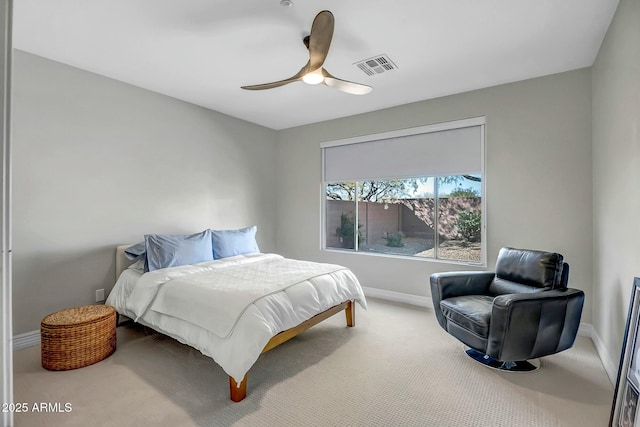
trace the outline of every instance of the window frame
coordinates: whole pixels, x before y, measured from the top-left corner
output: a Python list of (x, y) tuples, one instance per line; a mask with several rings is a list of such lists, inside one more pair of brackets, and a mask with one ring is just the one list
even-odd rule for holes
[[(414, 127), (366, 135), (322, 142), (320, 146), (321, 150), (321, 178), (320, 195), (321, 199), (320, 214), (321, 223), (320, 232), (320, 250), (324, 251), (345, 253), (368, 256), (387, 257), (414, 260), (424, 262), (434, 262), (477, 266), (486, 267), (487, 263), (487, 250), (486, 231), (487, 213), (486, 205), (487, 182), (485, 170), (485, 148), (486, 116), (477, 117)], [(480, 172), (482, 177), (481, 194), (481, 262), (476, 262), (436, 258), (438, 251), (435, 247), (433, 258), (394, 254), (367, 252), (358, 251), (357, 241), (354, 249), (327, 248), (327, 200), (326, 193), (327, 181), (325, 181), (325, 149), (331, 147), (350, 144), (372, 142), (377, 140), (401, 137), (463, 128), (472, 126), (480, 126), (480, 147), (481, 159)], [(358, 200), (354, 200), (354, 214), (357, 222)], [(436, 203), (438, 198), (437, 184), (435, 184), (434, 198)], [(436, 179), (442, 175), (427, 175)]]

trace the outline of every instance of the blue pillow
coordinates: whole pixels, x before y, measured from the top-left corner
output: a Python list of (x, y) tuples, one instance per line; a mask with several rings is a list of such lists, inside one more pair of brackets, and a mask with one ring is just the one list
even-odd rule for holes
[(144, 256), (145, 252), (145, 241), (141, 241), (143, 242), (138, 243), (127, 248), (124, 252), (125, 256), (129, 259), (132, 260), (137, 260)]
[(153, 271), (158, 269), (203, 262), (213, 260), (213, 255), (211, 233), (210, 229), (202, 232), (190, 235), (165, 235), (155, 234), (145, 235), (146, 263), (145, 271)]
[(260, 252), (255, 238), (257, 226), (250, 227), (237, 230), (211, 230), (213, 250), (214, 259), (226, 258), (231, 256), (258, 253)]

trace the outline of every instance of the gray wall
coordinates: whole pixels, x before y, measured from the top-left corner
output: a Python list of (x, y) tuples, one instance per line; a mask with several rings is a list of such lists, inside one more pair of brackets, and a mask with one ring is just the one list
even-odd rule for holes
[(437, 271), (472, 269), (468, 266), (428, 261), (338, 253), (320, 250), (321, 220), (321, 159), (320, 142), (478, 116), (486, 116), (486, 178), (488, 267), (493, 268), (498, 249), (505, 245), (562, 252), (571, 266), (570, 285), (584, 290), (588, 297), (582, 321), (591, 322), (592, 281), (591, 84), (591, 69), (582, 69), (574, 71), (411, 104), (351, 117), (280, 131), (278, 149), (278, 251), (287, 256), (327, 262), (341, 263), (353, 269), (364, 286), (421, 296), (428, 296), (428, 276)]
[(629, 300), (634, 276), (640, 276), (640, 37), (640, 0), (621, 0), (611, 25), (603, 42), (592, 70), (593, 92), (593, 175), (594, 261), (593, 266), (594, 288), (594, 305), (593, 326), (599, 338), (596, 342), (606, 367), (615, 374), (621, 349)]
[(108, 292), (114, 284), (114, 245), (140, 241), (145, 233), (191, 233), (207, 228), (232, 228), (258, 224), (258, 244), (264, 252), (276, 250), (275, 154), (276, 132), (253, 124), (20, 51), (16, 51), (14, 68), (13, 163), (14, 189), (14, 259), (13, 306), (14, 333), (18, 334), (38, 329), (41, 317), (56, 310), (95, 302), (95, 289), (103, 288)]

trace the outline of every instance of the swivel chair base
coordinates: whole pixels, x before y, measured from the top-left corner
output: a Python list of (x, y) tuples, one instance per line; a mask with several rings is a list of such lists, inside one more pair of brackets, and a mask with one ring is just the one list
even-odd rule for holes
[(477, 362), (487, 367), (506, 372), (530, 372), (539, 369), (540, 365), (539, 361), (536, 359), (529, 361), (526, 360), (522, 361), (500, 361), (471, 348), (470, 348), (465, 351), (467, 355)]

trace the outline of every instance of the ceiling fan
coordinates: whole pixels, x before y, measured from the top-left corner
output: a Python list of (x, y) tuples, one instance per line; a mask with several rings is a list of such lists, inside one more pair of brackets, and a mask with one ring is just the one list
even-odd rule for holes
[(325, 10), (318, 13), (314, 19), (309, 36), (307, 36), (302, 40), (309, 52), (309, 60), (305, 66), (295, 75), (286, 79), (274, 82), (262, 84), (246, 86), (242, 86), (241, 89), (252, 90), (260, 90), (269, 89), (300, 81), (313, 85), (318, 84), (322, 84), (350, 94), (363, 95), (372, 91), (372, 87), (365, 85), (344, 80), (335, 77), (328, 72), (322, 67), (326, 58), (329, 49), (333, 34), (334, 26), (334, 16), (330, 11)]

